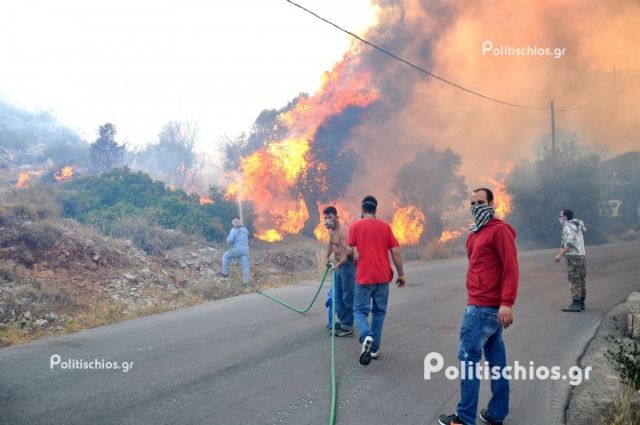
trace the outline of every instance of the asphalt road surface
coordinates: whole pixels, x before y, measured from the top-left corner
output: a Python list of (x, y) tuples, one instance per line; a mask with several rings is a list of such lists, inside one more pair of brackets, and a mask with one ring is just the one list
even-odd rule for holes
[[(307, 316), (298, 315), (256, 294), (246, 295), (0, 350), (0, 424), (18, 424), (326, 424), (329, 417), (330, 383), (330, 339), (326, 329), (325, 291)], [(407, 269), (408, 287), (391, 289), (380, 357), (367, 367), (358, 365), (359, 345), (355, 337), (337, 339), (338, 410), (336, 424), (437, 424), (437, 415), (454, 411), (458, 398), (458, 381), (448, 379), (442, 371), (426, 381), (423, 373), (424, 357), (434, 351), (443, 355), (446, 367), (456, 364), (459, 326), (466, 299), (464, 283), (465, 259), (415, 264)], [(504, 332), (509, 364), (559, 366), (563, 372), (575, 364), (608, 309), (625, 299), (634, 290), (640, 290), (640, 244), (589, 247), (586, 313), (564, 313), (559, 310), (570, 302), (565, 265), (553, 263), (553, 250), (528, 252), (520, 255), (521, 279), (519, 295), (514, 310), (515, 324)], [(540, 425), (562, 424), (569, 387), (568, 381), (512, 381), (510, 412), (505, 424)], [(75, 370), (50, 367), (51, 359), (58, 354), (61, 362), (71, 359), (134, 363), (128, 372), (109, 370)], [(309, 283), (270, 292), (300, 306), (310, 300), (317, 283)], [(483, 382), (479, 407), (487, 405), (489, 382)]]

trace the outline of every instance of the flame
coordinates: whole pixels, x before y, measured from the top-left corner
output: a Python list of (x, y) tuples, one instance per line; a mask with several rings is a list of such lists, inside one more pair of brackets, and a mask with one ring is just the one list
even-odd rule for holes
[(441, 243), (445, 243), (451, 240), (458, 239), (461, 235), (462, 237), (462, 232), (457, 230), (451, 231), (444, 229), (446, 230), (443, 230), (440, 236), (439, 241)]
[[(372, 77), (369, 73), (357, 71), (357, 57), (347, 54), (343, 60), (323, 76), (321, 87), (316, 94), (299, 96), (292, 107), (278, 115), (272, 134), (285, 134), (278, 139), (274, 137), (267, 145), (245, 157), (241, 158), (239, 168), (240, 176), (226, 187), (225, 198), (229, 200), (233, 198), (254, 202), (256, 217), (254, 224), (258, 238), (270, 241), (282, 240), (286, 234), (297, 234), (302, 230), (309, 217), (308, 208), (316, 207), (306, 205), (299, 187), (300, 180), (306, 168), (311, 166), (326, 170), (330, 166), (320, 162), (311, 157), (311, 148), (318, 128), (330, 117), (340, 113), (346, 108), (352, 106), (366, 107), (378, 98), (378, 93), (372, 89)], [(326, 193), (327, 187), (313, 188), (321, 193)], [(322, 234), (316, 233), (317, 238), (323, 238)]]
[(321, 220), (314, 230), (314, 234), (317, 240), (325, 243), (329, 241), (330, 234), (328, 229), (324, 226), (324, 222), (321, 218)]
[(512, 210), (512, 196), (507, 192), (506, 185), (507, 177), (512, 172), (514, 164), (510, 161), (503, 165), (497, 159), (492, 165), (492, 172), (497, 177), (485, 177), (483, 180), (488, 184), (494, 195), (494, 208), (496, 213), (496, 217), (503, 220)]
[(512, 211), (511, 204), (511, 196), (507, 193), (506, 188), (505, 182), (495, 182), (498, 184), (495, 184), (494, 201), (496, 216), (501, 219), (505, 218)]
[(283, 234), (274, 229), (270, 229), (263, 232), (256, 234), (257, 238), (267, 242), (274, 242), (283, 240)]
[(41, 175), (44, 171), (26, 171), (20, 173), (16, 183), (16, 188), (23, 189), (31, 185), (31, 181), (32, 177), (36, 177)]
[(199, 204), (202, 205), (213, 205), (214, 203), (213, 199), (210, 198), (205, 196), (199, 196)]
[(54, 175), (55, 180), (59, 182), (68, 180), (72, 178), (76, 166), (74, 165), (70, 165), (68, 166), (64, 166), (59, 172)]
[(403, 207), (399, 208), (395, 206), (396, 210), (392, 220), (391, 226), (398, 241), (402, 244), (417, 244), (424, 229), (425, 215), (420, 210), (413, 206)]
[(26, 187), (30, 183), (31, 175), (27, 172), (21, 172), (18, 178), (16, 185), (16, 187), (21, 189)]

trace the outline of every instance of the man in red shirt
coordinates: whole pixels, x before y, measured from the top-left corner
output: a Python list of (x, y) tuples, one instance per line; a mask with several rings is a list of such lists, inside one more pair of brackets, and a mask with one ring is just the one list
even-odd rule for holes
[[(476, 373), (483, 351), (491, 372), (491, 388), (492, 396), (486, 409), (481, 410), (479, 419), (490, 425), (500, 425), (508, 413), (509, 385), (503, 370), (506, 365), (506, 353), (501, 331), (513, 323), (512, 307), (516, 298), (519, 276), (514, 228), (501, 220), (494, 217), (493, 202), (493, 194), (489, 189), (481, 188), (473, 191), (470, 198), (471, 211), (475, 221), (466, 243), (469, 263), (466, 279), (468, 295), (467, 305), (461, 326), (459, 354), (460, 365), (466, 370), (465, 374), (461, 373), (461, 397), (455, 413), (451, 415), (441, 415), (438, 422), (442, 425), (471, 425), (475, 424), (480, 383)], [(498, 372), (494, 377), (493, 370)]]
[[(352, 254), (357, 248), (358, 258), (354, 296), (354, 317), (362, 348), (359, 360), (360, 364), (367, 366), (373, 358), (378, 358), (384, 320), (386, 313), (389, 289), (389, 283), (393, 277), (393, 272), (389, 260), (389, 250), (398, 273), (397, 285), (402, 288), (405, 284), (402, 260), (398, 243), (389, 224), (375, 218), (378, 203), (375, 197), (368, 196), (363, 199), (361, 206), (363, 218), (350, 226), (348, 238), (348, 254)], [(373, 318), (369, 323), (369, 313)]]

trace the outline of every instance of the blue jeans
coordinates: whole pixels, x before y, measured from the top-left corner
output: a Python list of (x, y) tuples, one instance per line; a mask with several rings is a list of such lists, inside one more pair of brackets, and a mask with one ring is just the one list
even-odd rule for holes
[(354, 318), (353, 310), (354, 306), (355, 267), (352, 263), (347, 262), (340, 267), (335, 273), (334, 277), (335, 291), (335, 310), (342, 329), (350, 330), (353, 328)]
[(239, 249), (233, 248), (224, 252), (222, 259), (222, 273), (226, 275), (229, 273), (229, 267), (230, 263), (234, 260), (239, 260), (242, 268), (242, 279), (243, 283), (249, 283), (250, 279), (249, 255), (249, 251), (245, 249)]
[[(465, 425), (475, 425), (480, 384), (480, 380), (475, 376), (477, 364), (481, 361), (483, 351), (490, 370), (494, 367), (499, 366), (500, 370), (506, 366), (506, 353), (502, 335), (502, 329), (498, 321), (498, 307), (485, 307), (468, 305), (463, 318), (460, 333), (460, 344), (458, 358), (464, 365), (467, 372), (466, 379), (461, 379), (461, 398), (456, 411), (459, 417)], [(498, 379), (491, 379), (491, 388), (492, 396), (488, 405), (488, 412), (492, 419), (502, 422), (508, 413), (509, 389), (509, 382), (501, 375)]]
[[(362, 343), (367, 336), (373, 336), (372, 352), (377, 352), (380, 347), (383, 325), (387, 307), (389, 288), (389, 283), (382, 283), (380, 284), (368, 284), (364, 285), (358, 284), (355, 285), (354, 308), (354, 318), (359, 334), (359, 341)], [(372, 315), (371, 324), (369, 322), (369, 312)]]

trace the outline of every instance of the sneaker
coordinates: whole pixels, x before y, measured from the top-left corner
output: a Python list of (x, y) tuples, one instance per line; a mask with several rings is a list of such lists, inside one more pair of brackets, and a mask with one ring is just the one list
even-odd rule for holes
[(480, 413), (480, 419), (485, 423), (491, 425), (501, 425), (504, 423), (501, 421), (497, 421), (491, 418), (489, 414), (487, 409), (482, 409)]
[(373, 341), (373, 338), (370, 336), (366, 336), (362, 343), (362, 350), (359, 359), (360, 364), (364, 366), (368, 365), (370, 363), (371, 359), (371, 352), (370, 352)]
[(228, 278), (229, 276), (229, 274), (227, 274), (220, 272), (219, 275), (220, 276), (223, 278)]
[(372, 352), (370, 353), (371, 357), (371, 359), (378, 359), (379, 355), (379, 350), (375, 352)]
[(348, 329), (339, 328), (334, 331), (336, 337), (344, 337), (353, 336), (353, 331), (352, 329), (346, 330)]
[(439, 424), (442, 425), (464, 425), (464, 424), (456, 414), (451, 414), (453, 415), (440, 415), (439, 418)]

